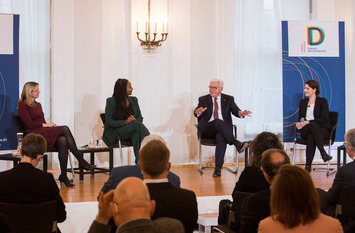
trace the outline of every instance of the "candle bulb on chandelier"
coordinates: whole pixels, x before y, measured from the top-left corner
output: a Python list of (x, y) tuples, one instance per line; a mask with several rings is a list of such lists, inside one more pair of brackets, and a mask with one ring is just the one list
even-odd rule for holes
[(137, 31), (135, 32), (139, 32), (139, 23), (137, 19)]
[(146, 25), (145, 30), (146, 34), (148, 31), (148, 22), (146, 20)]
[(155, 33), (157, 33), (157, 22), (155, 22)]
[(163, 21), (163, 24), (162, 33), (164, 33), (164, 29), (165, 25)]

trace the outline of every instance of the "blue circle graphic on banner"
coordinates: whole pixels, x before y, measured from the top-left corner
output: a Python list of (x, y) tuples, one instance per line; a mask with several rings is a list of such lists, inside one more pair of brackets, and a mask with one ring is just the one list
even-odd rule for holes
[(1, 92), (0, 93), (0, 97), (1, 97), (2, 94), (3, 96), (3, 98), (0, 98), (0, 116), (0, 120), (1, 120), (5, 110), (6, 100), (6, 94), (5, 81), (3, 77), (1, 71), (0, 74), (0, 88)]

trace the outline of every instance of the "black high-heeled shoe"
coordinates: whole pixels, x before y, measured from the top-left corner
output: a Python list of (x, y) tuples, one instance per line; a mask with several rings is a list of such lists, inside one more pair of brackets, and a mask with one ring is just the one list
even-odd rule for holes
[(321, 156), (324, 162), (326, 162), (332, 159), (332, 156), (328, 155), (326, 151), (323, 151), (321, 154)]
[(61, 186), (63, 182), (65, 186), (68, 187), (74, 187), (75, 185), (69, 181), (68, 177), (63, 177), (65, 176), (60, 175), (58, 179), (58, 181), (59, 179)]
[(81, 165), (79, 166), (88, 171), (93, 171), (96, 167), (98, 165), (91, 165), (88, 163), (84, 165)]

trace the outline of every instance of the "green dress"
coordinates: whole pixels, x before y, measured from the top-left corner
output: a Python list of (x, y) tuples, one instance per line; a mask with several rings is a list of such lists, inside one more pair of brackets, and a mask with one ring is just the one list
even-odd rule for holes
[[(147, 128), (142, 123), (143, 119), (141, 113), (138, 103), (138, 99), (132, 96), (128, 96), (129, 103), (133, 110), (135, 114), (134, 114), (136, 121), (126, 124), (125, 123), (126, 120), (114, 120), (113, 115), (115, 111), (115, 105), (116, 105), (114, 97), (107, 98), (106, 102), (105, 113), (105, 121), (106, 126), (113, 128), (117, 131), (120, 136), (122, 140), (126, 140), (131, 139), (133, 147), (135, 156), (135, 162), (137, 163), (139, 159), (139, 151), (141, 143), (144, 137), (150, 134)], [(103, 140), (108, 147), (111, 148), (113, 147), (114, 143), (117, 139), (116, 134), (112, 131), (106, 128), (103, 133)]]

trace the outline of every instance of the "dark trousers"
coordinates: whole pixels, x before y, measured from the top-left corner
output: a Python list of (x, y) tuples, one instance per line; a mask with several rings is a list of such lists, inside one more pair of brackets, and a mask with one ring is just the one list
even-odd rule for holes
[(311, 166), (315, 153), (316, 147), (321, 153), (325, 151), (323, 146), (324, 142), (324, 139), (326, 139), (330, 137), (330, 130), (326, 128), (322, 127), (320, 127), (317, 123), (313, 122), (311, 122), (302, 128), (300, 132), (301, 132), (301, 138), (307, 141), (306, 148), (306, 166)]
[(230, 144), (235, 137), (234, 138), (233, 131), (233, 127), (230, 125), (226, 124), (226, 122), (222, 120), (218, 119), (217, 119), (210, 122), (209, 122), (203, 127), (202, 132), (202, 137), (207, 138), (212, 138), (216, 140), (215, 158), (215, 162), (216, 166), (222, 167), (224, 162), (224, 157), (227, 143)]

